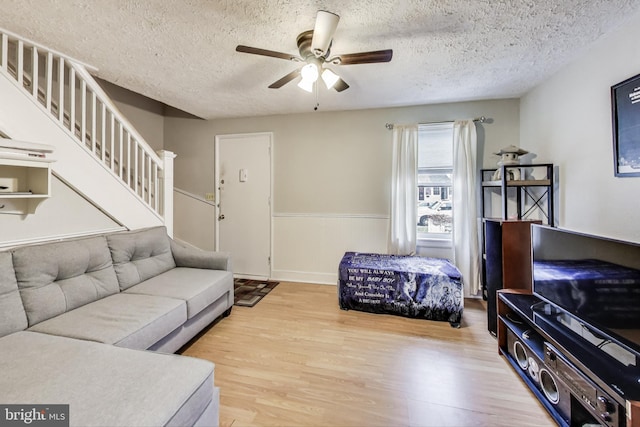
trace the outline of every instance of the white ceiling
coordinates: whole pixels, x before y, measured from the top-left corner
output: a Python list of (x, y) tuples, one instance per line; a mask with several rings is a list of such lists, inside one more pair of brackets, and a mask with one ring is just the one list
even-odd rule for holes
[(97, 68), (98, 77), (203, 118), (239, 117), (313, 111), (315, 96), (299, 89), (294, 81), (277, 90), (266, 87), (299, 66), (296, 62), (235, 52), (236, 45), (241, 44), (297, 55), (296, 36), (303, 31), (313, 29), (317, 9), (329, 10), (341, 16), (332, 47), (332, 55), (391, 48), (395, 55), (390, 63), (350, 65), (333, 68), (351, 87), (341, 93), (321, 88), (319, 92), (320, 111), (402, 106), (483, 99), (519, 97), (586, 49), (589, 45), (627, 20), (640, 8), (640, 0), (330, 0), (323, 1), (295, 0), (0, 0), (0, 27), (59, 51)]

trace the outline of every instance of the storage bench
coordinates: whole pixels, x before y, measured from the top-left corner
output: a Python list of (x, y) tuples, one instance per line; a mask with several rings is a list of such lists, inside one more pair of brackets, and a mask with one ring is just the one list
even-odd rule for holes
[(347, 252), (340, 262), (338, 287), (339, 303), (341, 309), (400, 315), (408, 317), (451, 322), (451, 326), (459, 327), (463, 310), (463, 283), (461, 273), (452, 263), (445, 259), (408, 256)]

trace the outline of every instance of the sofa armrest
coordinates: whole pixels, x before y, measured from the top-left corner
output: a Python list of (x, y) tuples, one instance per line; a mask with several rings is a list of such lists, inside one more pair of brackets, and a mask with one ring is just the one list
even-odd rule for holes
[(221, 270), (231, 271), (231, 255), (227, 252), (206, 251), (195, 248), (185, 246), (176, 242), (172, 239), (170, 239), (171, 250), (177, 267), (184, 267)]

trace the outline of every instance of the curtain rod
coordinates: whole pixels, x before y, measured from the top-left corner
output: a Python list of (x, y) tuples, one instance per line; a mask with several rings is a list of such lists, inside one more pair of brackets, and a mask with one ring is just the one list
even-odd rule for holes
[[(419, 123), (419, 125), (441, 124), (453, 123), (455, 122), (452, 120), (448, 121), (430, 122), (423, 123)], [(473, 121), (475, 122), (485, 123), (487, 120), (485, 116), (480, 116), (482, 117), (474, 118)], [(388, 130), (392, 130), (394, 127), (394, 125), (390, 123), (386, 123), (385, 126)]]

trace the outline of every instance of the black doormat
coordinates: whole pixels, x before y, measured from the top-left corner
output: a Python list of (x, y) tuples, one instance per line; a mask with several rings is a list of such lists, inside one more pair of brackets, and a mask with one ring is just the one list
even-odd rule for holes
[(271, 281), (266, 281), (246, 279), (234, 279), (234, 305), (238, 306), (251, 307), (255, 305), (274, 288), (279, 284), (279, 282)]

